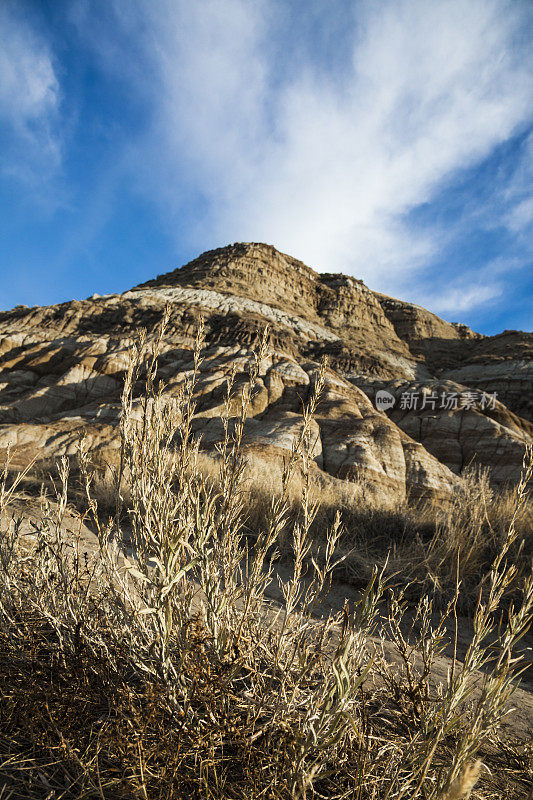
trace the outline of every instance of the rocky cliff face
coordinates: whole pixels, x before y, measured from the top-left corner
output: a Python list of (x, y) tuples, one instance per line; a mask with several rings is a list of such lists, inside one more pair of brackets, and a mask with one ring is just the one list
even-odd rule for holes
[[(315, 420), (315, 478), (342, 503), (358, 502), (362, 494), (388, 501), (406, 496), (448, 495), (462, 470), (472, 462), (489, 467), (494, 483), (517, 480), (525, 444), (533, 442), (533, 334), (513, 332), (486, 338), (461, 325), (447, 323), (424, 309), (372, 292), (362, 282), (343, 275), (321, 274), (266, 244), (240, 244), (205, 253), (190, 263), (120, 295), (109, 295), (40, 308), (17, 308), (0, 314), (0, 452), (10, 446), (18, 463), (75, 454), (82, 433), (95, 452), (117, 449), (120, 390), (133, 338), (141, 327), (154, 329), (168, 303), (172, 311), (163, 346), (160, 373), (173, 393), (189, 373), (193, 340), (200, 316), (206, 321), (207, 344), (198, 390), (198, 418), (195, 424), (204, 449), (211, 450), (220, 436), (225, 383), (232, 370), (244, 381), (252, 343), (267, 323), (270, 331), (270, 354), (262, 365), (246, 433), (246, 452), (264, 470), (275, 472), (302, 428), (301, 410), (323, 356), (328, 358), (326, 389)], [(375, 406), (376, 392), (387, 390), (397, 401), (391, 408), (380, 410)], [(440, 397), (458, 396), (457, 407), (439, 408)], [(495, 391), (497, 401), (478, 400)], [(461, 402), (474, 394), (479, 402)]]

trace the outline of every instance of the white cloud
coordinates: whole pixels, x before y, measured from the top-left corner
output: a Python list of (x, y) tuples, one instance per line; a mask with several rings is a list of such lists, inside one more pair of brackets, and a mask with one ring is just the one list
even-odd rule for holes
[(437, 313), (446, 315), (469, 311), (483, 307), (501, 296), (502, 288), (500, 284), (475, 281), (471, 283), (464, 283), (459, 279), (453, 287), (449, 287), (437, 295), (428, 297), (428, 306)]
[(525, 228), (530, 226), (533, 221), (533, 197), (530, 197), (523, 200), (516, 204), (510, 211), (506, 218), (506, 222), (511, 231), (516, 232), (521, 231)]
[(52, 61), (52, 56), (47, 43), (38, 36), (29, 23), (17, 10), (16, 5), (5, 2), (0, 8), (0, 116), (9, 133), (7, 149), (2, 158), (3, 170), (20, 178), (27, 179), (35, 176), (35, 172), (49, 174), (58, 164), (60, 157), (59, 142), (54, 130), (59, 104), (59, 85)]
[(517, 160), (517, 164), (511, 179), (502, 194), (502, 202), (507, 209), (502, 220), (513, 234), (524, 234), (533, 222), (533, 197), (532, 193), (533, 179), (533, 134), (530, 134), (522, 144)]
[[(170, 225), (188, 218), (187, 245), (199, 250), (237, 240), (265, 240), (322, 270), (352, 272), (382, 291), (404, 293), (409, 281), (427, 273), (457, 232), (441, 227), (413, 227), (408, 213), (433, 199), (460, 171), (477, 164), (528, 124), (533, 86), (527, 27), (531, 20), (531, 5), (503, 0), (366, 0), (354, 4), (353, 29), (345, 31), (352, 57), (328, 70), (324, 53), (315, 57), (312, 40), (302, 49), (297, 42), (303, 31), (312, 39), (312, 26), (300, 26), (297, 11), (329, 25), (339, 3), (295, 3), (290, 14), (282, 0), (157, 0), (114, 0), (114, 29), (105, 15), (81, 14), (79, 25), (107, 66), (130, 80), (146, 101), (148, 129), (132, 150), (132, 167), (141, 189), (161, 204)], [(497, 290), (474, 276), (468, 287), (440, 297), (440, 310), (461, 311), (490, 300)], [(530, 207), (528, 189), (512, 188), (500, 211), (493, 201), (478, 216), (500, 214), (510, 231), (522, 224)], [(106, 18), (105, 30), (95, 19)]]
[(457, 319), (457, 315), (473, 311), (484, 313), (501, 303), (509, 286), (519, 286), (520, 273), (531, 266), (527, 260), (510, 256), (502, 256), (485, 262), (481, 271), (468, 266), (468, 260), (459, 260), (452, 275), (440, 274), (440, 270), (427, 270), (423, 283), (415, 288), (411, 297), (420, 305), (446, 317)]
[[(526, 122), (532, 85), (527, 52), (518, 39), (524, 6), (488, 0), (429, 2), (425, 0), (406, 0), (360, 4), (353, 36), (353, 59), (341, 76), (318, 74), (311, 62), (285, 71), (273, 62), (272, 5), (231, 0), (206, 0), (192, 4), (185, 2), (140, 4), (140, 14), (149, 22), (146, 55), (154, 58), (159, 82), (151, 139), (150, 171), (156, 164), (157, 188), (166, 202), (183, 208), (184, 192), (197, 192), (203, 199), (203, 212), (192, 235), (200, 248), (205, 241), (266, 240), (325, 270), (350, 271), (389, 290), (430, 261), (440, 246), (439, 232), (414, 233), (405, 222), (405, 214), (430, 198), (452, 174), (481, 160)], [(283, 49), (299, 31), (286, 31), (286, 41), (277, 44), (276, 58), (283, 58)], [(464, 297), (456, 309), (466, 308)]]

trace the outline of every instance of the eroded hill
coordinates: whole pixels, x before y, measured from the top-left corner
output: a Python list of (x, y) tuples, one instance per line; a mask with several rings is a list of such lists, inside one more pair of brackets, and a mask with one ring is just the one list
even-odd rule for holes
[[(198, 387), (198, 418), (195, 423), (203, 448), (211, 451), (220, 437), (226, 381), (233, 371), (237, 382), (245, 380), (252, 345), (265, 325), (269, 326), (270, 352), (262, 362), (245, 437), (247, 455), (263, 473), (275, 476), (302, 427), (302, 407), (324, 356), (328, 359), (326, 386), (314, 423), (316, 479), (344, 505), (355, 501), (363, 494), (385, 501), (448, 494), (462, 471), (473, 462), (489, 468), (494, 484), (518, 479), (525, 445), (533, 442), (533, 333), (509, 332), (485, 338), (462, 325), (447, 323), (425, 309), (373, 292), (360, 281), (344, 275), (321, 274), (266, 244), (241, 243), (205, 253), (185, 266), (119, 295), (98, 296), (47, 307), (18, 307), (0, 314), (0, 450), (11, 447), (17, 464), (75, 454), (81, 435), (103, 460), (119, 447), (120, 392), (132, 342), (140, 328), (155, 329), (168, 303), (171, 314), (163, 342), (159, 374), (173, 393), (190, 373), (193, 341), (201, 316), (206, 322), (206, 346)], [(381, 389), (395, 397), (395, 406), (382, 411), (375, 407), (376, 393)]]

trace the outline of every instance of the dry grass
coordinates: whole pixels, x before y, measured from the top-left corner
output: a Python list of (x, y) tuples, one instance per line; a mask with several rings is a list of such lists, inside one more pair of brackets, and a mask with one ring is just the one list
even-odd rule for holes
[(375, 564), (386, 565), (387, 575), (396, 575), (403, 585), (409, 585), (408, 595), (415, 600), (429, 592), (441, 608), (455, 595), (457, 580), (462, 585), (458, 605), (463, 612), (471, 615), (484, 584), (487, 571), (506, 541), (510, 526), (516, 531), (507, 556), (519, 567), (507, 594), (508, 600), (519, 594), (523, 579), (527, 576), (533, 556), (533, 503), (529, 491), (532, 479), (530, 456), (526, 452), (522, 484), (497, 491), (491, 488), (487, 472), (473, 468), (464, 473), (448, 505), (429, 503), (413, 506), (403, 502), (393, 509), (365, 508), (345, 515), (346, 534), (344, 545), (353, 549), (346, 565), (347, 579), (357, 582), (366, 579)]
[[(336, 574), (357, 587), (365, 586), (377, 564), (399, 586), (408, 587), (407, 596), (415, 602), (429, 592), (438, 606), (442, 609), (455, 594), (457, 578), (462, 583), (458, 609), (471, 616), (487, 571), (506, 539), (511, 522), (518, 533), (510, 548), (509, 556), (520, 568), (507, 595), (508, 599), (517, 594), (533, 557), (533, 501), (530, 496), (518, 498), (519, 486), (491, 489), (487, 471), (472, 467), (464, 472), (449, 504), (399, 502), (394, 506), (379, 506), (362, 496), (360, 504), (339, 509), (338, 497), (331, 491), (325, 490), (317, 475), (317, 469), (311, 463), (308, 489), (310, 501), (317, 509), (311, 528), (312, 537), (317, 546), (324, 541), (324, 532), (332, 525), (339, 510), (342, 514), (342, 534), (338, 547), (346, 555)], [(253, 538), (260, 529), (273, 497), (282, 496), (283, 464), (263, 463), (256, 457), (244, 460), (241, 490), (245, 499), (244, 530)], [(116, 450), (93, 458), (93, 493), (103, 517), (115, 509), (115, 488), (113, 478), (119, 461)], [(305, 478), (301, 464), (295, 464), (284, 494), (290, 520), (298, 519)], [(198, 451), (195, 464), (205, 482), (219, 492), (220, 456), (216, 453)], [(129, 480), (124, 480), (121, 491), (126, 509), (131, 506)], [(282, 533), (278, 544), (283, 554), (290, 552), (290, 537)]]
[[(201, 358), (200, 332), (192, 375), (177, 397), (169, 398), (157, 382), (157, 338), (152, 347), (140, 339), (124, 386), (121, 457), (113, 476), (112, 518), (104, 525), (93, 493), (90, 461), (82, 446), (79, 458), (86, 496), (86, 515), (98, 532), (98, 552), (85, 558), (75, 542), (64, 539), (63, 520), (68, 504), (68, 463), (62, 461), (57, 498), (45, 504), (33, 551), (20, 546), (21, 520), (9, 518), (10, 492), (7, 469), (0, 485), (1, 538), (0, 543), (0, 798), (60, 798), (329, 798), (450, 800), (467, 796), (480, 785), (483, 798), (523, 798), (528, 778), (526, 756), (497, 739), (522, 664), (511, 655), (533, 619), (533, 577), (530, 564), (521, 576), (509, 557), (520, 538), (518, 524), (527, 498), (527, 470), (514, 502), (509, 525), (494, 545), (495, 555), (483, 577), (474, 615), (474, 637), (462, 663), (456, 663), (442, 686), (432, 684), (432, 665), (445, 645), (444, 620), (457, 609), (460, 584), (436, 628), (431, 623), (433, 608), (427, 597), (418, 605), (419, 635), (414, 646), (403, 640), (401, 618), (406, 609), (401, 594), (390, 592), (390, 632), (405, 665), (397, 672), (374, 654), (370, 642), (387, 587), (385, 569), (375, 569), (351, 611), (319, 621), (312, 613), (326, 595), (333, 572), (346, 560), (338, 514), (317, 546), (312, 534), (320, 508), (312, 501), (310, 424), (323, 386), (323, 370), (317, 373), (302, 432), (281, 475), (281, 490), (265, 502), (250, 538), (242, 445), (243, 429), (265, 345), (263, 340), (249, 366), (249, 379), (236, 393), (228, 384), (224, 439), (219, 445), (216, 481), (206, 479), (192, 432), (195, 382)], [(265, 591), (273, 576), (281, 542), (290, 542), (292, 570), (279, 586), (284, 601), (278, 609), (266, 603)], [(126, 560), (118, 543), (125, 513), (129, 517), (134, 554)], [(139, 407), (132, 399), (142, 368), (147, 389)], [(425, 555), (444, 574), (443, 554), (436, 546)], [(301, 475), (298, 514), (291, 491), (291, 475)], [(407, 648), (413, 646), (422, 654), (422, 670), (414, 669)], [(458, 527), (447, 550), (465, 554)], [(517, 599), (507, 610), (505, 625), (498, 624), (511, 587)], [(516, 765), (512, 772), (501, 768), (502, 751)]]

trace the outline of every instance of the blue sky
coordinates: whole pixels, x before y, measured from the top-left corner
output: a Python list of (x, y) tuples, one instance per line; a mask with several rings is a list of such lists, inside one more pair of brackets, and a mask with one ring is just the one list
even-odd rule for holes
[(449, 320), (462, 321), (487, 334), (510, 328), (533, 330), (533, 73), (532, 64), (533, 3), (516, 0), (306, 0), (2, 0), (0, 14), (0, 308), (50, 303), (123, 290), (188, 261), (204, 250), (236, 241), (267, 241), (323, 272), (339, 271), (362, 278), (371, 288), (424, 305)]

